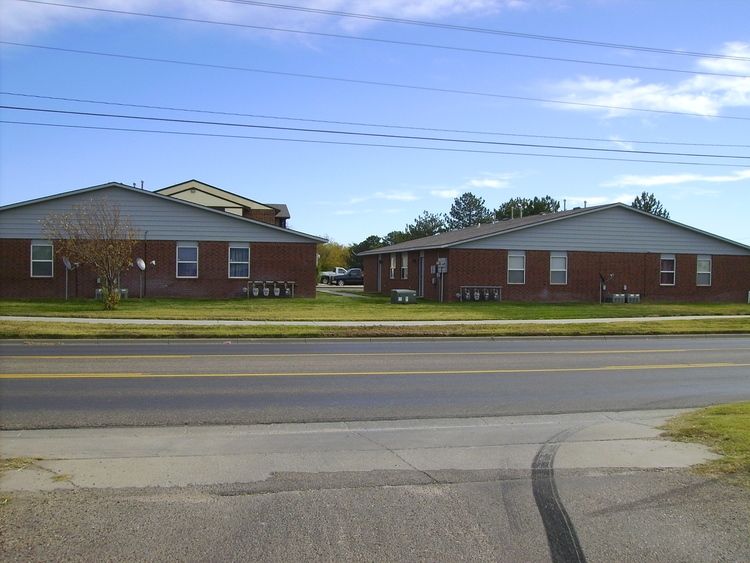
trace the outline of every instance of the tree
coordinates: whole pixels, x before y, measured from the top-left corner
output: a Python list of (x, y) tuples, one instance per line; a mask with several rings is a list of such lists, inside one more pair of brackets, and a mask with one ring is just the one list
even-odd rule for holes
[(322, 271), (329, 271), (338, 266), (348, 267), (350, 259), (350, 248), (330, 240), (326, 243), (318, 244), (317, 249), (318, 257), (318, 273)]
[(669, 213), (656, 198), (655, 195), (644, 191), (641, 195), (636, 197), (632, 203), (631, 206), (635, 208), (669, 220)]
[(534, 197), (533, 199), (517, 198), (512, 198), (507, 202), (499, 206), (494, 212), (495, 216), (498, 220), (515, 218), (546, 213), (554, 213), (559, 211), (561, 205), (558, 201), (547, 195), (542, 198)]
[(358, 253), (386, 246), (380, 236), (375, 235), (371, 235), (361, 242), (350, 246), (350, 256), (349, 263), (351, 267), (356, 267), (363, 268), (364, 264), (364, 261), (362, 257), (357, 256)]
[(484, 199), (475, 196), (468, 191), (455, 199), (450, 211), (445, 218), (445, 222), (448, 230), (455, 230), (477, 225), (481, 223), (487, 223), (493, 221), (493, 215), (485, 206)]
[(71, 212), (58, 214), (53, 211), (41, 221), (44, 236), (56, 242), (57, 253), (68, 257), (71, 261), (86, 264), (94, 270), (101, 281), (101, 290), (105, 309), (111, 310), (116, 308), (120, 298), (119, 283), (120, 272), (128, 270), (133, 260), (132, 255), (139, 236), (139, 231), (133, 228), (128, 217), (122, 217), (119, 205), (107, 201), (107, 197), (73, 205)]
[(443, 215), (434, 214), (424, 211), (413, 223), (406, 226), (406, 232), (410, 240), (431, 236), (446, 231), (445, 219)]
[(397, 244), (411, 240), (407, 233), (403, 231), (391, 231), (383, 238), (383, 242), (387, 245), (392, 245)]

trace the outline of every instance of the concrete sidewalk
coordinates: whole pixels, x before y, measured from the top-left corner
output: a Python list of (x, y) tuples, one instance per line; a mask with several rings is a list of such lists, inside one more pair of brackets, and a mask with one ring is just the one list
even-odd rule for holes
[(6, 471), (0, 478), (0, 489), (7, 491), (36, 491), (77, 488), (175, 487), (237, 483), (254, 483), (266, 480), (278, 473), (368, 472), (382, 470), (433, 471), (456, 470), (530, 470), (534, 456), (544, 444), (555, 441), (562, 431), (568, 434), (556, 453), (555, 468), (563, 469), (620, 468), (684, 468), (713, 457), (704, 446), (660, 440), (658, 426), (681, 410), (646, 411), (482, 418), (229, 426), (31, 430), (0, 432), (0, 456), (7, 458), (43, 458), (25, 469)]
[(623, 322), (642, 322), (729, 319), (750, 319), (750, 315), (707, 315), (702, 316), (639, 317), (623, 318), (556, 319), (526, 320), (501, 320), (497, 319), (481, 320), (438, 320), (360, 321), (275, 321), (253, 320), (179, 320), (157, 319), (115, 319), (93, 318), (53, 317), (0, 316), (0, 322), (39, 322), (62, 323), (141, 325), (177, 325), (200, 326), (311, 326), (328, 327), (332, 326), (353, 327), (376, 326), (434, 326), (457, 325), (509, 325), (526, 324), (543, 325), (566, 324), (589, 324)]

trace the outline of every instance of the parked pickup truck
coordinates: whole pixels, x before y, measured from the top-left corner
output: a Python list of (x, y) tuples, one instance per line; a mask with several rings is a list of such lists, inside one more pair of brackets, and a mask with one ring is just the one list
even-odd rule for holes
[(334, 270), (336, 271), (327, 271), (321, 272), (320, 277), (320, 283), (325, 284), (331, 284), (334, 276), (344, 274), (348, 271), (342, 267), (335, 267)]
[(347, 285), (364, 285), (363, 271), (359, 268), (348, 269), (344, 274), (334, 275), (330, 283), (336, 285), (342, 286)]

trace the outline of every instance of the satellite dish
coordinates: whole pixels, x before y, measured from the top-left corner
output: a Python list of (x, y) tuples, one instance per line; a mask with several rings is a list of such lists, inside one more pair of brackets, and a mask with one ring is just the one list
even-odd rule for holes
[(67, 257), (63, 257), (63, 261), (64, 265), (67, 270), (72, 270), (73, 268), (72, 264), (71, 263)]
[(136, 260), (136, 264), (138, 268), (142, 271), (144, 271), (146, 267), (146, 265), (143, 259), (141, 258), (137, 258)]

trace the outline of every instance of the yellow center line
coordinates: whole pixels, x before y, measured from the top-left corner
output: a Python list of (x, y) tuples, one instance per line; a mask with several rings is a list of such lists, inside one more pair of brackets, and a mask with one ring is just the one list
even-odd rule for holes
[(717, 351), (726, 352), (750, 350), (750, 348), (711, 348), (679, 349), (588, 350), (572, 351), (547, 350), (543, 351), (466, 351), (444, 352), (393, 352), (371, 353), (348, 352), (344, 353), (297, 353), (249, 354), (163, 354), (159, 355), (143, 354), (91, 355), (0, 355), (0, 359), (47, 360), (62, 360), (71, 359), (75, 360), (88, 359), (102, 360), (121, 359), (181, 359), (204, 358), (266, 358), (281, 357), (286, 358), (305, 357), (385, 357), (416, 356), (446, 356), (543, 355), (594, 355), (618, 353), (623, 354), (666, 353), (705, 352)]
[(137, 372), (117, 373), (66, 373), (52, 374), (48, 373), (38, 374), (0, 374), (0, 379), (29, 379), (104, 378), (169, 378), (226, 377), (261, 377), (360, 376), (375, 375), (388, 376), (423, 375), (473, 374), (504, 374), (545, 373), (588, 372), (602, 372), (628, 370), (691, 369), (750, 367), (750, 363), (716, 363), (690, 364), (619, 365), (596, 367), (522, 369), (453, 370), (421, 370), (399, 371), (357, 371), (335, 372), (288, 372), (266, 373), (166, 373), (162, 374)]

